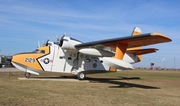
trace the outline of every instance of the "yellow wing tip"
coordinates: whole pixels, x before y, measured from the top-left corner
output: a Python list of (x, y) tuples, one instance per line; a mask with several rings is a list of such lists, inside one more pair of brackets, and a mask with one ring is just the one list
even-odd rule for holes
[(172, 41), (169, 37), (163, 34), (156, 32), (150, 34), (153, 36), (159, 37), (157, 36), (167, 39), (169, 42)]

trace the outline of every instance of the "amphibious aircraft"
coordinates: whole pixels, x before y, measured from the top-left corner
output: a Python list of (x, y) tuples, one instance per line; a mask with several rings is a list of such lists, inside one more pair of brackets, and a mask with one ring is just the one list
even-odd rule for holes
[(43, 46), (39, 47), (34, 51), (32, 52), (15, 54), (12, 59), (12, 64), (17, 68), (25, 72), (25, 78), (29, 78), (31, 74), (39, 75), (42, 72), (56, 72), (63, 73), (72, 74), (76, 75), (79, 80), (84, 80), (87, 74), (94, 73), (113, 72), (117, 72), (122, 70), (126, 70), (133, 69), (132, 64), (138, 62), (142, 61), (142, 55), (155, 52), (159, 49), (153, 48), (142, 49), (142, 46), (144, 46), (173, 41), (165, 35), (158, 33), (150, 33), (142, 34), (140, 28), (135, 27), (131, 35), (132, 36), (114, 38), (112, 39), (107, 39), (103, 40), (84, 43), (80, 41), (73, 38), (69, 37), (64, 34), (61, 38), (57, 37), (57, 42), (52, 42), (48, 40)]

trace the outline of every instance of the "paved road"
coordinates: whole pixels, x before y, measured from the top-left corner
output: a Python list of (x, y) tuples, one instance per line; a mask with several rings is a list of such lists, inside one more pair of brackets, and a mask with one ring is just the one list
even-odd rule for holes
[(9, 71), (14, 72), (20, 71), (16, 68), (0, 68), (0, 72), (11, 72)]

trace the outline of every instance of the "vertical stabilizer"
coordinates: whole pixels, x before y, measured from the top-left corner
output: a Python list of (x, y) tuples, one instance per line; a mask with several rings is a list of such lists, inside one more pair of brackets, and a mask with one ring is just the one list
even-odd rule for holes
[(142, 34), (141, 29), (137, 27), (135, 27), (132, 33), (132, 36), (134, 36)]
[[(131, 36), (137, 36), (141, 34), (142, 34), (142, 32), (140, 28), (136, 27), (135, 27), (133, 31)], [(142, 49), (142, 46), (138, 47), (130, 48), (130, 50)], [(138, 55), (138, 61), (140, 62), (142, 59), (142, 55)]]

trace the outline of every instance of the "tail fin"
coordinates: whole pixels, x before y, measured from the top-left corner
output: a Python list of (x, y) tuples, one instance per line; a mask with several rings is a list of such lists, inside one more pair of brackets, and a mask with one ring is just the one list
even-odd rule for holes
[[(137, 36), (141, 34), (142, 34), (142, 32), (140, 28), (136, 27), (135, 27), (131, 35), (132, 36)], [(138, 47), (130, 48), (130, 50), (142, 49), (142, 46)], [(142, 55), (138, 55), (138, 61), (140, 62), (142, 59)]]
[(134, 36), (142, 34), (141, 29), (137, 27), (135, 27), (131, 35), (132, 36)]

